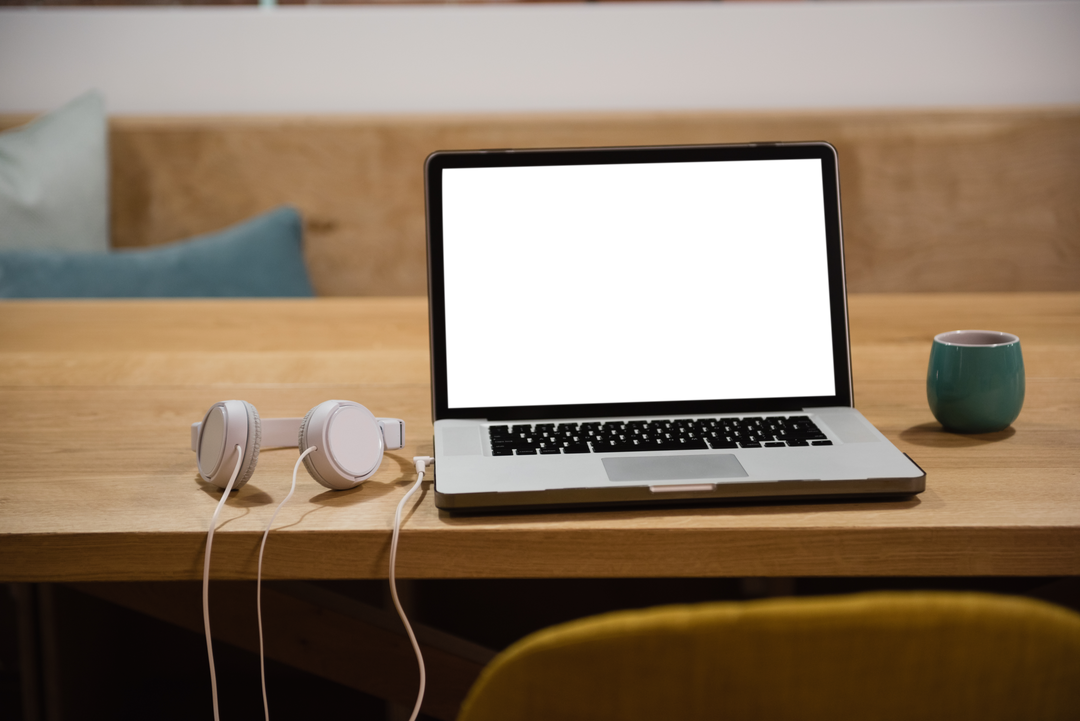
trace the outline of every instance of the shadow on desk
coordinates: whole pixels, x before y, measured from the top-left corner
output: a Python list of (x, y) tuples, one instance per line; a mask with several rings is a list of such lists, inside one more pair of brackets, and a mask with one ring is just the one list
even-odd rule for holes
[(1012, 438), (1016, 433), (1015, 427), (1010, 426), (998, 432), (977, 434), (961, 434), (948, 431), (936, 422), (918, 424), (900, 432), (900, 437), (903, 442), (930, 448), (951, 448), (978, 447)]
[[(832, 498), (825, 504), (820, 496), (802, 500), (787, 498), (775, 500), (761, 499), (749, 499), (745, 501), (719, 500), (714, 503), (706, 503), (700, 500), (691, 501), (684, 504), (672, 503), (661, 506), (606, 506), (602, 511), (614, 520), (654, 519), (658, 517), (747, 516), (776, 516), (812, 513), (834, 513), (872, 511), (902, 511), (918, 507), (922, 502), (918, 495), (904, 495), (891, 498), (876, 496), (873, 501), (866, 498)], [(539, 512), (535, 509), (515, 509), (484, 513), (476, 513), (439, 511), (440, 521), (448, 525), (469, 525), (479, 519), (491, 519), (507, 525), (535, 523), (539, 520), (554, 522), (572, 520), (575, 516), (598, 513), (598, 508), (581, 506), (580, 507), (550, 509)]]

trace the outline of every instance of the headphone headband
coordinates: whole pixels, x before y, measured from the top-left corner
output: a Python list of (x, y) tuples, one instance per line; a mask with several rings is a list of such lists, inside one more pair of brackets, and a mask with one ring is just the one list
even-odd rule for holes
[[(267, 419), (261, 419), (262, 437), (261, 447), (265, 448), (288, 447), (297, 447), (298, 433), (302, 418), (289, 418)], [(197, 451), (198, 438), (202, 423), (197, 421), (191, 425), (191, 451)]]
[[(262, 427), (262, 441), (261, 446), (265, 448), (286, 447), (298, 447), (298, 434), (303, 418), (280, 418), (276, 419), (261, 419)], [(383, 434), (387, 450), (394, 450), (401, 449), (404, 444), (404, 423), (401, 419), (391, 418), (376, 418), (377, 422)], [(191, 451), (197, 451), (199, 432), (203, 422), (196, 422), (191, 425)]]

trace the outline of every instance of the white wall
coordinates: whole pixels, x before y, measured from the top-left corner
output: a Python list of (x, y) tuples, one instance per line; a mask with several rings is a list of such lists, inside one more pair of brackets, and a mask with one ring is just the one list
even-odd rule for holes
[(297, 7), (265, 11), (254, 8), (172, 8), (0, 9), (0, 113), (50, 109), (92, 86), (103, 90), (113, 114), (472, 112), (479, 111), (933, 107), (1080, 104), (1080, 1), (960, 2), (888, 2), (752, 3)]

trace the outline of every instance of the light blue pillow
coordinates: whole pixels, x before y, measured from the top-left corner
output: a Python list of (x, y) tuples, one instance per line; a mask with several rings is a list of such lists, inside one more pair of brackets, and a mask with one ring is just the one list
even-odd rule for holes
[(294, 297), (314, 295), (301, 250), (302, 226), (300, 214), (292, 207), (283, 207), (221, 231), (187, 240), (140, 250), (120, 250), (109, 253), (68, 253), (52, 251), (0, 251), (0, 298), (199, 297)]
[(104, 101), (98, 92), (89, 92), (62, 107), (24, 126), (0, 133), (0, 250), (58, 250), (105, 253), (109, 250), (108, 155), (108, 132)]

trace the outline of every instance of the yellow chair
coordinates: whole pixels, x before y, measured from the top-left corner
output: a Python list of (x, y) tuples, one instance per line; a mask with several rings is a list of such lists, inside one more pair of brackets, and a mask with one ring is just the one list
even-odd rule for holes
[(928, 593), (873, 593), (839, 597), (728, 602), (611, 613), (550, 628), (523, 639), (498, 656), (484, 671), (465, 700), (458, 721), (641, 721), (755, 720), (966, 721), (1080, 719), (1080, 614), (1031, 599), (976, 594)]

